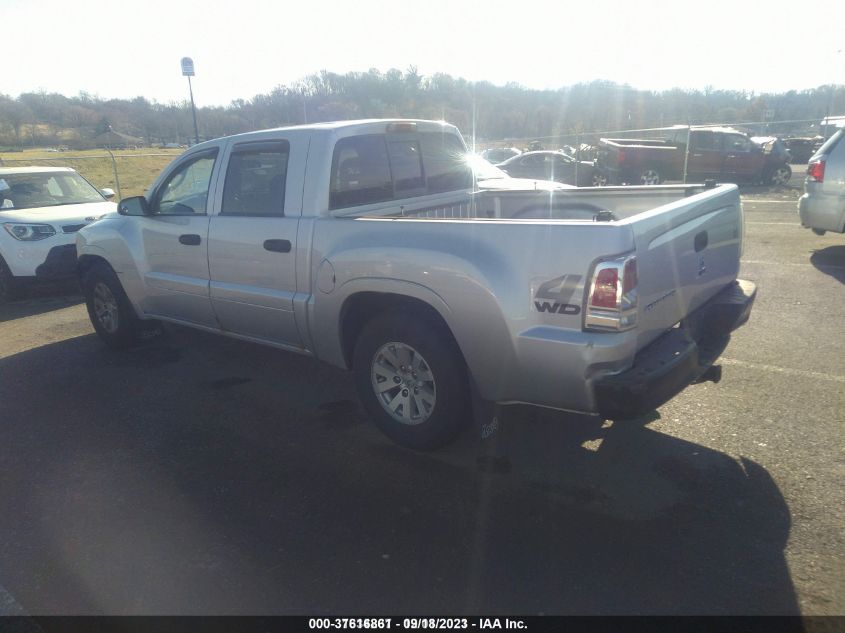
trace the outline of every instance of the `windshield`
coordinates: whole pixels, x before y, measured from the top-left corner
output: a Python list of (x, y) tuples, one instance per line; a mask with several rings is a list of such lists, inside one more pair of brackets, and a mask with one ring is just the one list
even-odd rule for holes
[(506, 178), (507, 174), (480, 156), (472, 154), (467, 154), (467, 161), (472, 169), (476, 179), (481, 180), (497, 179)]
[(101, 193), (77, 173), (73, 172), (37, 172), (31, 173), (6, 174), (0, 177), (0, 210), (23, 209), (87, 203), (105, 201)]

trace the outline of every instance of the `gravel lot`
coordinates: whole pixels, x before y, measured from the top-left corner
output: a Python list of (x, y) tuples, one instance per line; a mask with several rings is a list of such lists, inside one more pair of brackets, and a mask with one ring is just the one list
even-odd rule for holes
[(724, 356), (722, 383), (693, 386), (644, 421), (611, 424), (587, 417), (522, 407), (506, 408), (500, 432), (484, 443), (472, 433), (439, 454), (417, 454), (392, 446), (365, 420), (348, 375), (308, 359), (175, 327), (152, 345), (124, 353), (110, 353), (96, 340), (79, 297), (69, 288), (44, 289), (29, 299), (0, 307), (0, 613), (66, 614), (415, 613), (500, 613), (845, 614), (845, 456), (845, 346), (841, 329), (845, 312), (845, 236), (818, 236), (798, 227), (795, 190), (744, 189), (747, 232), (742, 275), (758, 283), (759, 295), (749, 324), (739, 330)]

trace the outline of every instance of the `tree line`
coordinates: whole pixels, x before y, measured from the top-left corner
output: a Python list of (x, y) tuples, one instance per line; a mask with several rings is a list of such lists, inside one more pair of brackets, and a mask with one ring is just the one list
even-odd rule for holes
[[(845, 86), (828, 85), (806, 90), (767, 94), (719, 89), (647, 91), (607, 81), (594, 81), (551, 90), (532, 90), (511, 82), (501, 87), (488, 82), (474, 82), (440, 73), (424, 77), (413, 67), (406, 70), (352, 72), (343, 74), (321, 71), (290, 85), (280, 85), (269, 93), (232, 101), (229, 105), (200, 107), (197, 112), (200, 136), (205, 139), (265, 128), (341, 119), (404, 117), (445, 120), (458, 126), (467, 137), (474, 131), (477, 138), (489, 140), (544, 138), (598, 131), (646, 128), (690, 123), (745, 122), (772, 120), (819, 120), (828, 114), (845, 114)], [(105, 99), (83, 92), (73, 97), (43, 91), (12, 96), (0, 95), (0, 145), (19, 148), (52, 145), (89, 139), (107, 130), (138, 137), (146, 144), (191, 142), (194, 133), (188, 102), (159, 103), (140, 96), (133, 99)]]

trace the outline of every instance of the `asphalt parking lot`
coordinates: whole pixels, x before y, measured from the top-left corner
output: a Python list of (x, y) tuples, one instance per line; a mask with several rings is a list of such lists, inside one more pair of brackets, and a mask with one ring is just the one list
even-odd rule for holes
[(350, 376), (306, 358), (175, 327), (151, 345), (123, 353), (111, 353), (96, 339), (80, 299), (70, 287), (39, 290), (31, 298), (0, 307), (0, 613), (64, 614), (421, 613), (619, 614), (842, 614), (845, 610), (845, 441), (845, 235), (816, 236), (797, 225), (796, 190), (744, 190), (747, 230), (741, 275), (758, 283), (759, 295), (749, 323), (737, 332), (723, 359), (722, 383), (694, 385), (645, 420), (621, 423), (524, 407), (506, 408), (499, 432), (487, 441), (472, 433), (439, 453), (419, 454), (393, 446), (370, 425), (358, 404)]

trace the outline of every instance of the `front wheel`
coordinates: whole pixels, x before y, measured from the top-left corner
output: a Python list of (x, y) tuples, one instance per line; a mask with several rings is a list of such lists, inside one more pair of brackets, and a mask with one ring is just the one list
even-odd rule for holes
[(604, 173), (599, 171), (595, 171), (592, 176), (592, 180), (591, 184), (595, 187), (602, 187), (608, 185), (608, 176)]
[(86, 273), (82, 281), (82, 285), (89, 317), (95, 330), (102, 340), (111, 348), (118, 349), (129, 347), (139, 342), (142, 332), (147, 329), (138, 318), (126, 295), (116, 274), (106, 263), (97, 263)]
[(780, 186), (786, 186), (790, 180), (792, 175), (792, 171), (790, 165), (782, 165), (772, 170), (769, 180), (771, 185)]
[(463, 359), (446, 328), (432, 319), (421, 318), (413, 313), (401, 311), (376, 317), (365, 326), (355, 346), (353, 362), (353, 373), (360, 398), (379, 429), (397, 444), (417, 450), (432, 450), (450, 442), (466, 427), (471, 418), (470, 391)]

